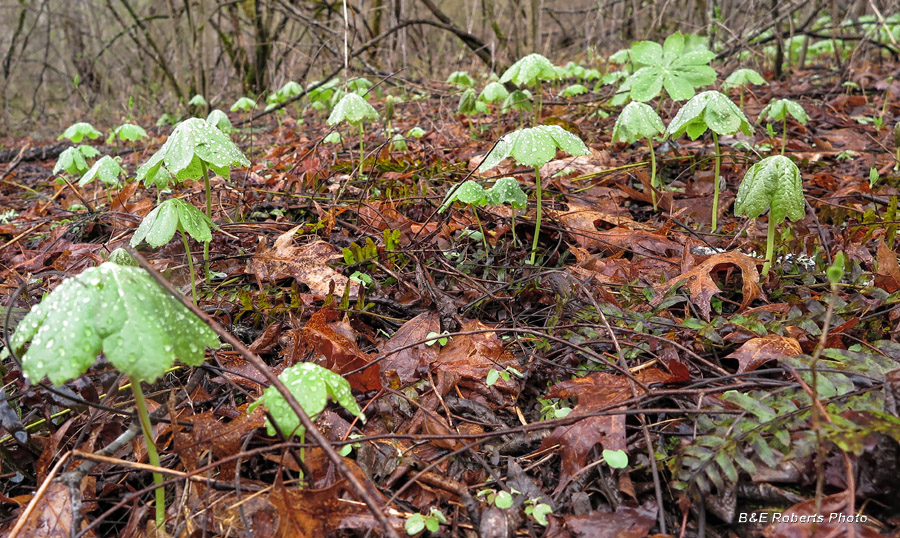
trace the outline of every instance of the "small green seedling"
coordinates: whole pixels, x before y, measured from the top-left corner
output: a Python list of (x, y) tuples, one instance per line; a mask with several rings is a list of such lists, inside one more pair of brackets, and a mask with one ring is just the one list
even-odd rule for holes
[[(87, 185), (99, 178), (101, 182), (110, 187), (120, 188), (121, 184), (118, 177), (126, 173), (121, 167), (117, 159), (110, 156), (105, 156), (95, 162), (91, 168), (83, 175), (78, 184), (82, 187)], [(111, 196), (107, 190), (107, 194), (111, 205)]]
[(826, 270), (826, 275), (834, 291), (834, 287), (838, 285), (842, 279), (845, 273), (846, 257), (843, 251), (839, 251), (835, 257), (833, 263)]
[(334, 131), (330, 133), (325, 137), (324, 136), (323, 142), (327, 144), (342, 144), (343, 140), (340, 131)]
[(509, 93), (503, 84), (495, 81), (487, 84), (479, 95), (477, 100), (487, 103), (496, 103), (505, 101), (509, 97)]
[(408, 147), (406, 137), (400, 133), (396, 133), (391, 138), (391, 146), (392, 150), (397, 151), (407, 151)]
[(557, 147), (573, 156), (589, 155), (590, 151), (578, 136), (556, 125), (540, 125), (535, 127), (522, 129), (506, 134), (485, 158), (479, 167), (479, 171), (483, 173), (495, 167), (508, 157), (513, 157), (517, 164), (534, 168), (537, 202), (535, 232), (530, 261), (531, 265), (535, 263), (542, 215), (542, 193), (540, 167), (556, 157)]
[(532, 99), (533, 101), (532, 93), (528, 90), (515, 90), (509, 94), (502, 104), (501, 111), (504, 114), (511, 110), (515, 110), (521, 112), (527, 112), (533, 110)]
[[(513, 231), (515, 227), (515, 209), (524, 209), (527, 204), (527, 196), (522, 190), (517, 180), (511, 177), (504, 177), (498, 179), (490, 189), (485, 189), (475, 181), (468, 180), (464, 182), (455, 189), (449, 191), (437, 213), (442, 213), (453, 201), (458, 201), (467, 205), (479, 207), (486, 206), (498, 206), (508, 203), (513, 207), (512, 224)], [(477, 211), (473, 211), (480, 230), (485, 249), (489, 248), (480, 219)]]
[(668, 37), (662, 45), (649, 41), (641, 41), (632, 44), (629, 54), (630, 60), (641, 67), (626, 79), (621, 89), (627, 91), (632, 100), (643, 102), (649, 101), (657, 97), (664, 88), (670, 98), (676, 101), (686, 100), (693, 97), (697, 88), (713, 84), (716, 79), (716, 71), (708, 65), (716, 55), (704, 47), (694, 44), (683, 34), (676, 32)]
[(869, 174), (869, 186), (871, 190), (880, 179), (880, 175), (876, 167), (870, 167)]
[(782, 133), (782, 149), (781, 154), (784, 155), (786, 146), (787, 120), (788, 116), (792, 116), (799, 122), (805, 125), (809, 118), (802, 106), (798, 103), (789, 99), (779, 99), (773, 101), (766, 105), (760, 113), (756, 122), (760, 121), (764, 118), (769, 121), (781, 121), (783, 130)]
[(218, 128), (223, 133), (230, 133), (234, 130), (231, 122), (227, 115), (221, 109), (213, 109), (206, 118), (206, 122)]
[(471, 87), (475, 84), (473, 80), (469, 75), (467, 71), (455, 71), (447, 78), (447, 83), (460, 87)]
[(470, 132), (474, 133), (474, 127), (471, 120), (471, 116), (475, 114), (486, 113), (488, 112), (487, 104), (482, 101), (477, 100), (476, 93), (474, 88), (467, 88), (461, 95), (456, 113), (467, 116)]
[(553, 513), (553, 508), (548, 504), (540, 502), (540, 498), (536, 499), (529, 499), (525, 501), (525, 506), (524, 510), (525, 514), (532, 517), (536, 522), (542, 526), (548, 526), (549, 522), (547, 519), (547, 515)]
[(805, 202), (800, 171), (796, 164), (787, 157), (776, 155), (764, 159), (748, 169), (738, 191), (735, 203), (735, 215), (756, 218), (769, 210), (766, 258), (762, 273), (762, 277), (766, 277), (773, 262), (775, 227), (787, 218), (796, 221), (805, 217)]
[(358, 128), (359, 135), (360, 155), (360, 161), (359, 168), (361, 174), (364, 163), (364, 142), (363, 138), (364, 134), (363, 124), (365, 120), (374, 121), (378, 120), (378, 113), (366, 100), (355, 93), (347, 93), (341, 99), (334, 108), (326, 122), (330, 127), (339, 124), (337, 123), (345, 122)]
[(446, 345), (452, 338), (446, 331), (443, 333), (438, 333), (433, 331), (428, 333), (425, 337), (426, 339), (425, 344), (428, 346), (432, 346), (438, 344), (442, 347)]
[[(490, 489), (482, 489), (476, 493), (476, 498), (484, 498), (485, 502), (490, 505), (492, 504), (498, 508), (503, 509), (509, 508), (515, 503), (511, 493), (504, 490), (498, 491), (500, 492)], [(513, 490), (514, 492), (518, 493), (517, 491)]]
[(426, 529), (433, 533), (438, 532), (441, 524), (447, 524), (448, 522), (446, 518), (440, 510), (432, 507), (427, 516), (417, 513), (410, 516), (406, 521), (404, 525), (405, 530), (409, 536), (413, 536), (421, 532)]
[[(189, 366), (196, 366), (204, 362), (204, 347), (219, 348), (219, 341), (215, 333), (176, 299), (163, 290), (143, 268), (105, 262), (61, 283), (21, 321), (10, 341), (11, 348), (20, 357), (24, 376), (36, 383), (46, 376), (54, 386), (78, 378), (96, 362), (101, 351), (113, 366), (129, 377), (138, 415), (145, 439), (150, 464), (158, 467), (160, 463), (141, 386), (142, 382), (152, 383), (172, 367), (176, 359)], [(155, 472), (153, 478), (156, 485), (156, 523), (159, 528), (165, 524), (165, 494), (162, 476)]]
[(501, 77), (499, 82), (503, 84), (511, 82), (520, 87), (526, 86), (535, 87), (536, 105), (536, 112), (532, 123), (536, 125), (541, 113), (542, 103), (542, 81), (553, 81), (559, 79), (559, 72), (555, 65), (545, 57), (536, 53), (527, 55), (516, 62), (505, 71)]
[(114, 129), (107, 139), (105, 144), (112, 145), (117, 139), (127, 142), (135, 142), (148, 136), (145, 130), (140, 126), (130, 123), (124, 123)]
[(715, 148), (714, 189), (714, 196), (712, 212), (712, 229), (716, 231), (717, 221), (721, 160), (721, 153), (718, 135), (731, 135), (741, 132), (749, 136), (753, 134), (754, 130), (745, 116), (737, 106), (725, 95), (715, 90), (711, 90), (700, 93), (689, 100), (678, 112), (666, 130), (666, 135), (676, 138), (686, 133), (694, 141), (707, 130), (711, 130)]
[(247, 113), (258, 108), (256, 101), (246, 96), (243, 96), (230, 106), (230, 111), (234, 112), (239, 111)]
[(54, 175), (63, 170), (71, 176), (76, 176), (84, 174), (88, 169), (86, 158), (91, 158), (100, 154), (93, 146), (81, 145), (80, 146), (68, 148), (61, 153), (53, 170)]
[(161, 203), (144, 218), (132, 238), (130, 243), (133, 248), (145, 240), (152, 247), (157, 248), (171, 241), (176, 231), (180, 232), (187, 257), (190, 275), (193, 302), (197, 304), (194, 267), (187, 237), (189, 235), (199, 242), (208, 245), (212, 238), (211, 229), (217, 229), (216, 225), (202, 212), (193, 205), (176, 198), (172, 198)]
[(566, 405), (562, 405), (558, 399), (537, 399), (540, 406), (541, 420), (547, 420), (566, 417), (572, 412), (572, 408)]
[(722, 89), (726, 92), (733, 88), (737, 87), (740, 89), (739, 106), (742, 110), (744, 105), (744, 91), (746, 86), (751, 85), (764, 85), (768, 84), (762, 76), (755, 70), (747, 68), (742, 68), (736, 70), (730, 74), (722, 85)]
[(604, 460), (611, 468), (618, 469), (625, 469), (628, 465), (628, 454), (623, 450), (610, 450), (604, 449), (602, 452), (602, 456)]
[(86, 137), (92, 140), (99, 138), (102, 134), (90, 124), (85, 122), (78, 122), (68, 127), (58, 138), (57, 140), (68, 139), (77, 145)]
[(568, 86), (562, 90), (559, 94), (559, 96), (569, 98), (588, 93), (588, 89), (584, 86), (580, 84), (574, 84)]
[[(358, 449), (361, 447), (361, 443), (350, 443), (341, 446), (338, 451), (338, 454), (343, 457), (347, 456), (351, 453), (353, 449)], [(363, 437), (362, 435), (358, 434), (350, 434), (347, 438), (353, 439), (357, 439)]]
[[(229, 137), (214, 126), (199, 118), (189, 118), (177, 126), (163, 145), (151, 159), (137, 170), (136, 179), (141, 180), (158, 182), (160, 178), (171, 177), (178, 181), (203, 179), (206, 193), (206, 215), (211, 221), (211, 188), (209, 178), (209, 169), (229, 180), (231, 167), (247, 167), (251, 163)], [(208, 243), (204, 243), (204, 261), (208, 261)], [(165, 168), (165, 175), (160, 171)]]
[(412, 128), (408, 131), (406, 136), (409, 137), (418, 139), (423, 137), (426, 133), (425, 130), (417, 126)]
[[(647, 104), (634, 101), (625, 106), (617, 119), (612, 136), (612, 140), (632, 144), (641, 139), (646, 139), (651, 159), (651, 186), (657, 189), (660, 185), (657, 180), (655, 152), (653, 145), (653, 137), (665, 132), (665, 127), (661, 119), (654, 109)], [(651, 194), (655, 210), (657, 206), (656, 192), (651, 188)]]
[(207, 101), (201, 94), (196, 94), (189, 100), (188, 105), (190, 106), (200, 108), (205, 108), (209, 106)]
[(490, 387), (497, 383), (501, 379), (508, 382), (511, 378), (511, 374), (520, 377), (524, 377), (520, 371), (512, 367), (509, 366), (502, 370), (490, 369), (487, 374), (485, 384)]

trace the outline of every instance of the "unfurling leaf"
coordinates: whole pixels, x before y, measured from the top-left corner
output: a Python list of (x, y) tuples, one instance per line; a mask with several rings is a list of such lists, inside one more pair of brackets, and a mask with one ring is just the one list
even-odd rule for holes
[(176, 231), (182, 230), (199, 242), (208, 243), (212, 240), (211, 228), (217, 228), (215, 224), (202, 212), (193, 205), (176, 198), (172, 198), (163, 202), (148, 214), (143, 220), (130, 241), (133, 248), (145, 240), (151, 247), (159, 247), (170, 242)]
[(364, 98), (354, 93), (349, 93), (344, 95), (334, 108), (327, 121), (328, 126), (333, 126), (341, 122), (346, 122), (352, 125), (357, 125), (366, 120), (374, 121), (378, 119), (378, 113)]
[(506, 134), (496, 145), (479, 167), (479, 172), (484, 172), (493, 168), (506, 158), (512, 156), (519, 165), (533, 167), (540, 167), (556, 157), (557, 147), (574, 156), (587, 155), (591, 153), (582, 140), (576, 135), (556, 125), (539, 125), (535, 127), (522, 129)]
[(556, 80), (559, 76), (556, 66), (545, 57), (536, 53), (532, 53), (520, 59), (507, 69), (501, 77), (500, 83), (512, 82), (520, 87), (525, 86), (532, 86), (536, 84), (540, 81), (549, 81)]
[(799, 168), (788, 158), (778, 154), (764, 159), (750, 168), (747, 172), (739, 188), (735, 203), (735, 215), (756, 218), (771, 208), (770, 216), (776, 224), (783, 222), (786, 217), (795, 222), (805, 216), (805, 200)]
[(652, 107), (644, 103), (632, 102), (624, 107), (616, 121), (611, 140), (632, 144), (638, 140), (645, 139), (650, 139), (659, 134), (665, 132), (665, 127), (660, 117)]

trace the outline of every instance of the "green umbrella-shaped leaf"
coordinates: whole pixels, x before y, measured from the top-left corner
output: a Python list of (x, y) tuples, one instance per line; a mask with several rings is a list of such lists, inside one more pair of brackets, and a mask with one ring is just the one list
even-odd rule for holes
[[(144, 269), (107, 262), (62, 282), (22, 320), (11, 340), (11, 346), (21, 356), (24, 374), (35, 383), (46, 376), (56, 385), (81, 376), (94, 362), (101, 351), (116, 368), (136, 381), (153, 382), (172, 366), (176, 358), (191, 367), (203, 362), (205, 347), (218, 348), (219, 342), (214, 332), (175, 298), (159, 287)], [(23, 355), (22, 350), (29, 341), (30, 345)]]
[(775, 155), (764, 159), (750, 168), (745, 175), (739, 188), (735, 202), (735, 215), (755, 218), (763, 214), (767, 209), (771, 209), (770, 217), (777, 224), (782, 222), (786, 217), (795, 222), (805, 216), (805, 203), (800, 172), (795, 163), (788, 158), (780, 155)]
[(198, 107), (205, 107), (209, 105), (206, 100), (203, 96), (199, 94), (195, 94), (189, 101), (188, 105)]
[(485, 191), (488, 205), (501, 205), (507, 203), (513, 207), (521, 209), (527, 206), (527, 196), (521, 188), (518, 181), (512, 177), (504, 177), (498, 179), (492, 187)]
[(671, 98), (675, 100), (685, 100), (694, 96), (695, 89), (715, 82), (716, 71), (708, 65), (715, 55), (704, 46), (702, 42), (676, 32), (668, 37), (663, 45), (647, 41), (635, 42), (630, 49), (630, 58), (639, 68), (623, 83), (622, 90), (627, 89), (632, 100), (644, 102), (656, 98), (664, 87)]
[(474, 82), (469, 75), (467, 71), (455, 71), (448, 77), (447, 82), (449, 84), (454, 84), (460, 86), (469, 87), (474, 86)]
[(588, 155), (590, 151), (581, 139), (577, 136), (557, 125), (540, 125), (535, 127), (522, 129), (506, 134), (496, 145), (479, 167), (479, 171), (484, 172), (496, 166), (507, 157), (512, 156), (519, 165), (531, 167), (538, 167), (542, 166), (554, 158), (558, 147), (573, 156)]
[(500, 80), (500, 83), (512, 82), (518, 86), (533, 86), (539, 81), (551, 81), (559, 78), (559, 73), (555, 65), (545, 57), (536, 53), (532, 53), (527, 55), (516, 62), (505, 71)]
[(649, 139), (665, 131), (665, 126), (656, 111), (650, 106), (644, 103), (633, 101), (624, 107), (616, 121), (611, 140), (631, 144), (641, 139)]
[(332, 126), (342, 122), (346, 122), (352, 125), (357, 125), (365, 120), (374, 121), (378, 119), (378, 113), (365, 99), (354, 93), (348, 93), (342, 97), (335, 107), (327, 120), (327, 125)]
[(461, 95), (457, 110), (458, 114), (470, 115), (476, 113), (476, 96), (474, 88), (467, 88)]
[(214, 126), (224, 133), (230, 132), (233, 130), (231, 122), (225, 113), (219, 109), (213, 109), (206, 118), (206, 122)]
[(86, 145), (80, 145), (75, 148), (87, 159), (95, 157), (101, 154), (99, 153), (101, 152), (92, 146)]
[(139, 140), (148, 136), (145, 130), (140, 126), (130, 123), (125, 123), (115, 128), (115, 129), (109, 136), (106, 141), (107, 144), (112, 144), (117, 136), (118, 136), (121, 141), (131, 142)]
[(118, 187), (120, 186), (119, 175), (126, 173), (112, 156), (105, 156), (95, 162), (93, 166), (83, 175), (79, 182), (79, 186), (84, 186), (94, 181), (98, 177), (105, 185)]
[(245, 112), (256, 109), (257, 105), (256, 101), (248, 97), (241, 97), (229, 108), (233, 112), (237, 111), (241, 111)]
[(675, 138), (679, 137), (686, 132), (693, 139), (699, 137), (707, 128), (721, 135), (732, 135), (740, 131), (749, 136), (753, 133), (753, 129), (744, 115), (736, 105), (725, 95), (715, 90), (710, 90), (696, 95), (687, 102), (678, 112), (666, 130), (666, 134)]
[(417, 126), (412, 128), (407, 132), (407, 136), (409, 137), (416, 138), (420, 138), (424, 136), (426, 132), (422, 128)]
[(77, 148), (73, 147), (65, 150), (61, 153), (53, 170), (53, 174), (57, 174), (62, 170), (73, 176), (85, 173), (89, 169), (84, 156)]
[(572, 97), (584, 94), (588, 92), (588, 89), (584, 86), (580, 84), (574, 84), (565, 88), (560, 92), (560, 96), (568, 97)]
[(164, 166), (177, 180), (196, 179), (202, 177), (201, 161), (224, 178), (230, 177), (230, 167), (249, 166), (249, 161), (231, 139), (214, 126), (199, 118), (189, 118), (177, 126), (164, 144), (151, 159), (137, 170), (137, 179), (141, 180), (148, 176), (155, 177), (160, 166)]
[(758, 121), (764, 118), (770, 121), (782, 121), (790, 115), (802, 124), (806, 124), (809, 118), (802, 106), (798, 103), (789, 99), (780, 99), (769, 102), (758, 115)]
[(363, 77), (359, 77), (348, 80), (347, 84), (347, 88), (361, 96), (365, 94), (369, 88), (373, 85), (371, 81)]
[(450, 192), (437, 212), (441, 213), (453, 202), (457, 200), (465, 204), (470, 205), (483, 206), (488, 202), (484, 188), (476, 182), (471, 180), (467, 180), (460, 185), (454, 190)]
[(130, 241), (132, 248), (145, 241), (155, 249), (171, 241), (177, 230), (182, 230), (199, 242), (204, 243), (210, 242), (212, 238), (211, 228), (215, 229), (216, 225), (201, 211), (194, 206), (177, 198), (172, 198), (161, 203), (144, 218)]
[[(365, 418), (352, 394), (349, 383), (341, 376), (327, 369), (312, 363), (300, 363), (284, 370), (279, 377), (309, 417), (313, 420), (324, 410), (330, 397), (345, 409), (365, 422)], [(258, 405), (264, 405), (274, 420), (275, 426), (267, 420), (267, 430), (270, 436), (276, 434), (275, 425), (287, 437), (294, 435), (302, 435), (305, 431), (298, 418), (282, 395), (273, 387), (268, 387), (260, 398), (248, 407), (248, 412), (252, 412)]]
[(77, 144), (81, 142), (84, 137), (92, 139), (96, 139), (101, 136), (101, 133), (90, 124), (85, 122), (78, 122), (68, 127), (58, 138), (58, 140), (66, 138)]
[(532, 101), (533, 97), (530, 91), (526, 90), (515, 90), (509, 94), (502, 104), (502, 111), (505, 113), (510, 110), (525, 111), (531, 111), (533, 107)]
[(276, 92), (281, 98), (282, 102), (302, 94), (304, 91), (301, 85), (294, 81), (288, 81)]
[(504, 101), (509, 95), (509, 93), (503, 85), (498, 82), (492, 82), (487, 84), (478, 97), (479, 100), (485, 102), (492, 103)]
[(763, 85), (767, 84), (764, 78), (755, 70), (747, 68), (742, 68), (736, 70), (730, 74), (722, 85), (723, 89), (728, 89), (744, 85), (748, 85), (752, 84), (757, 85)]

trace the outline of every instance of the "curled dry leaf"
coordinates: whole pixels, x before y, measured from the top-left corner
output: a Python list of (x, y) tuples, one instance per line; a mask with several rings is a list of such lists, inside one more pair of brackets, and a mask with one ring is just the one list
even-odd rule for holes
[(737, 373), (749, 372), (757, 369), (767, 362), (787, 357), (792, 357), (803, 353), (799, 341), (794, 338), (771, 334), (764, 337), (749, 339), (739, 348), (726, 357), (738, 361)]
[(900, 289), (900, 265), (898, 265), (897, 256), (895, 252), (888, 247), (883, 240), (879, 242), (877, 249), (877, 271), (875, 275), (875, 284), (886, 291), (892, 293)]
[(726, 265), (734, 265), (741, 269), (743, 282), (742, 291), (743, 298), (740, 309), (746, 308), (753, 300), (762, 296), (763, 292), (759, 285), (759, 273), (756, 268), (757, 260), (735, 251), (731, 251), (713, 255), (690, 270), (685, 272), (669, 281), (654, 287), (657, 295), (650, 304), (652, 308), (658, 306), (672, 289), (687, 281), (691, 297), (691, 301), (699, 308), (704, 318), (708, 320), (711, 312), (710, 299), (720, 291), (711, 274)]
[[(418, 380), (423, 377), (419, 374), (425, 371), (438, 354), (439, 346), (428, 346), (424, 342), (428, 333), (440, 333), (440, 318), (438, 313), (434, 311), (427, 311), (408, 321), (395, 332), (382, 348), (382, 352), (386, 357), (381, 364), (382, 380), (385, 385), (397, 389), (403, 384)], [(412, 347), (404, 347), (416, 343), (420, 343)], [(400, 349), (395, 353), (391, 352)]]
[[(855, 512), (849, 512), (849, 505), (846, 491), (821, 498), (821, 509), (817, 512), (815, 498), (801, 502), (782, 512), (780, 522), (770, 524), (761, 534), (766, 538), (798, 538), (834, 536), (854, 536), (858, 538), (880, 538), (884, 536), (871, 525), (856, 522), (857, 517)], [(817, 520), (817, 514), (824, 518), (821, 522)], [(842, 516), (844, 521), (838, 521)], [(867, 518), (871, 523), (873, 518)]]
[[(279, 236), (271, 250), (261, 249), (250, 261), (250, 270), (263, 281), (274, 281), (291, 277), (309, 287), (312, 294), (325, 298), (329, 294), (330, 283), (334, 281), (334, 295), (341, 297), (350, 280), (328, 265), (329, 262), (335, 262), (343, 258), (336, 248), (322, 240), (298, 247), (292, 244), (292, 239), (300, 225)], [(352, 286), (350, 296), (355, 296)]]
[[(366, 353), (362, 352), (352, 339), (336, 330), (329, 322), (337, 318), (336, 311), (326, 307), (312, 315), (302, 331), (301, 335), (303, 340), (325, 357), (326, 361), (324, 366), (338, 374), (343, 374), (368, 365), (371, 361), (371, 357)], [(345, 377), (353, 388), (364, 391), (381, 389), (380, 370), (380, 364), (375, 364), (357, 373)]]

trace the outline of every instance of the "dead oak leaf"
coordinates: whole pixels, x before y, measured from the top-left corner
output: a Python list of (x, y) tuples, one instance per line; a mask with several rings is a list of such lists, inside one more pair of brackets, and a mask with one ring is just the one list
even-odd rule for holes
[(900, 289), (900, 265), (898, 265), (897, 256), (895, 252), (889, 248), (882, 239), (877, 246), (877, 271), (874, 278), (876, 286), (883, 289), (889, 293), (892, 293)]
[(803, 353), (799, 341), (794, 338), (772, 334), (764, 337), (751, 338), (725, 358), (738, 360), (737, 373), (749, 372), (757, 369), (767, 362), (788, 357), (792, 357)]
[(382, 354), (386, 357), (381, 364), (382, 380), (384, 384), (398, 390), (401, 385), (420, 379), (437, 356), (437, 346), (427, 346), (425, 342), (427, 334), (440, 332), (440, 315), (434, 311), (427, 311), (404, 323), (382, 347)]
[(588, 204), (573, 199), (568, 202), (569, 209), (565, 211), (555, 211), (551, 212), (567, 229), (579, 246), (588, 249), (603, 246), (597, 225), (602, 222), (614, 226), (623, 226), (633, 229), (642, 228), (641, 224), (634, 221), (629, 211), (610, 199), (597, 199)]
[(654, 308), (660, 304), (671, 290), (687, 281), (692, 302), (699, 308), (705, 320), (709, 320), (711, 311), (710, 299), (721, 291), (712, 277), (712, 273), (727, 265), (734, 265), (741, 269), (743, 282), (742, 291), (743, 298), (740, 309), (745, 309), (753, 300), (762, 296), (763, 292), (759, 285), (760, 276), (756, 268), (757, 259), (735, 251), (731, 251), (713, 255), (690, 270), (685, 272), (666, 283), (654, 287), (657, 294), (650, 304)]
[(380, 364), (369, 365), (371, 358), (368, 354), (360, 350), (355, 341), (336, 329), (342, 329), (331, 324), (337, 317), (337, 313), (328, 306), (312, 315), (301, 331), (301, 337), (303, 341), (313, 347), (317, 352), (325, 357), (325, 367), (341, 375), (370, 365), (361, 371), (345, 376), (352, 388), (363, 391), (378, 390), (382, 388), (380, 377)]
[[(343, 295), (344, 290), (350, 280), (327, 264), (343, 259), (335, 247), (323, 241), (318, 241), (300, 246), (293, 246), (293, 237), (300, 225), (279, 236), (276, 240), (272, 249), (258, 251), (250, 261), (250, 269), (263, 281), (275, 281), (291, 277), (309, 287), (311, 293), (324, 298), (328, 295), (332, 281), (334, 285), (334, 294), (339, 297)], [(351, 286), (351, 297), (355, 295)]]

